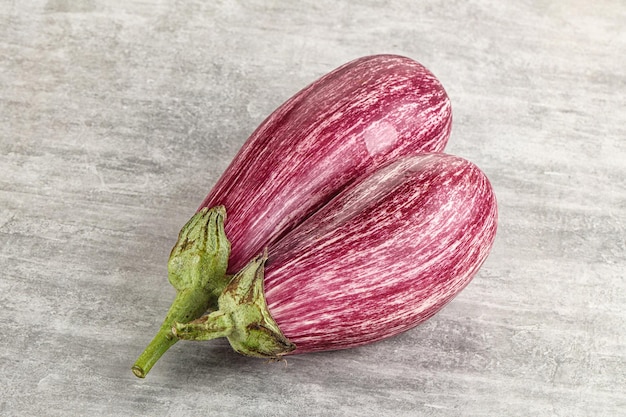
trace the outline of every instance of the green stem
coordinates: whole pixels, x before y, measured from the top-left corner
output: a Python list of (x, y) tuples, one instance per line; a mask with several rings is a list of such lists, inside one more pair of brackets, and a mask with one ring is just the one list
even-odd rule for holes
[(263, 287), (265, 263), (268, 255), (264, 254), (250, 261), (241, 271), (236, 274), (224, 289), (218, 300), (219, 310), (188, 323), (177, 322), (173, 330), (176, 337), (186, 340), (207, 340), (226, 336), (234, 350), (244, 355), (267, 358), (278, 358), (294, 350), (297, 347), (286, 338), (272, 317), (267, 306)]
[(137, 360), (132, 368), (133, 373), (138, 377), (144, 378), (153, 366), (166, 351), (179, 340), (172, 334), (172, 326), (177, 322), (181, 322), (186, 323), (202, 315), (206, 310), (206, 306), (211, 295), (210, 292), (190, 289), (182, 291), (177, 294), (159, 331)]
[(201, 316), (209, 309), (215, 309), (218, 304), (218, 298), (230, 280), (226, 273), (230, 251), (230, 244), (224, 232), (225, 210), (222, 205), (209, 209), (205, 208), (196, 213), (182, 229), (168, 261), (168, 277), (171, 284), (176, 288), (177, 294), (160, 329), (157, 334), (137, 360), (131, 370), (137, 376), (143, 378), (163, 354), (178, 341), (171, 330), (175, 323), (187, 323)]
[(235, 326), (231, 315), (218, 310), (207, 315), (201, 317), (187, 324), (175, 323), (171, 330), (172, 330), (174, 337), (184, 337), (185, 340), (204, 341), (224, 337), (229, 337), (234, 330)]

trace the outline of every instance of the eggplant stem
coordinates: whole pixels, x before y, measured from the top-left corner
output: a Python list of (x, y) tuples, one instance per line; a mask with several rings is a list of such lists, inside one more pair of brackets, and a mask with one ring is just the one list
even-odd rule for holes
[(184, 323), (178, 322), (173, 325), (172, 332), (175, 337), (186, 340), (201, 341), (230, 336), (234, 329), (235, 325), (230, 315), (221, 311), (216, 311), (199, 318), (189, 323)]
[(180, 339), (197, 341), (214, 339), (220, 337), (226, 337), (234, 350), (244, 355), (249, 356), (276, 359), (294, 350), (296, 346), (287, 339), (272, 317), (267, 306), (263, 287), (264, 277), (264, 268), (267, 257), (267, 252), (251, 261), (233, 277), (220, 296), (218, 302), (219, 310), (202, 317), (189, 323), (176, 323), (173, 332)]
[(203, 314), (206, 310), (206, 306), (211, 295), (210, 292), (194, 289), (179, 292), (171, 306), (165, 319), (157, 334), (142, 353), (133, 366), (132, 371), (137, 377), (144, 378), (150, 370), (163, 354), (179, 340), (172, 332), (172, 326), (178, 322), (188, 322)]
[(172, 250), (168, 264), (168, 276), (170, 283), (177, 289), (177, 294), (158, 332), (131, 368), (136, 377), (144, 378), (163, 354), (179, 340), (171, 331), (175, 323), (187, 323), (202, 316), (209, 309), (216, 310), (218, 297), (231, 279), (226, 273), (230, 251), (230, 244), (224, 232), (225, 210), (224, 206), (217, 206), (210, 209), (205, 208), (196, 213), (181, 230), (176, 244)]

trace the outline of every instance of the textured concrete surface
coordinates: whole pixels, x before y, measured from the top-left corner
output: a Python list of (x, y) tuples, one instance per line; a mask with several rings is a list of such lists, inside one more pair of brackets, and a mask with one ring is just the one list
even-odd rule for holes
[[(574, 1), (362, 1), (190, 1), (0, 0), (0, 416), (202, 416), (619, 416), (626, 410), (626, 74), (626, 5), (622, 0)], [(286, 98), (317, 77), (354, 57), (381, 52), (401, 53), (422, 62), (440, 78), (452, 98), (455, 123), (448, 152), (468, 158), (483, 168), (493, 182), (500, 202), (500, 228), (493, 253), (471, 285), (437, 316), (418, 328), (384, 342), (357, 349), (292, 357), (286, 365), (239, 357), (222, 341), (177, 344), (143, 381), (133, 377), (129, 368), (158, 326), (174, 294), (166, 279), (166, 260), (177, 233), (257, 124)]]

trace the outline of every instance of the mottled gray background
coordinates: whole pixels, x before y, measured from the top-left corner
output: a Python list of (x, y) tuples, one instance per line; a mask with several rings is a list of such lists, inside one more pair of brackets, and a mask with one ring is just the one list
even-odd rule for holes
[[(626, 247), (626, 3), (622, 0), (332, 1), (328, 0), (180, 1), (76, 0), (0, 1), (0, 416), (92, 416), (619, 416), (626, 410)], [(292, 357), (286, 365), (239, 357), (222, 341), (177, 344), (144, 381), (133, 377), (129, 368), (159, 325), (175, 292), (166, 281), (166, 260), (178, 232), (254, 128), (279, 104), (317, 77), (358, 56), (385, 52), (404, 54), (424, 63), (441, 79), (452, 100), (455, 123), (448, 151), (478, 163), (492, 180), (500, 203), (500, 230), (491, 256), (470, 286), (431, 321), (391, 340), (352, 350)]]

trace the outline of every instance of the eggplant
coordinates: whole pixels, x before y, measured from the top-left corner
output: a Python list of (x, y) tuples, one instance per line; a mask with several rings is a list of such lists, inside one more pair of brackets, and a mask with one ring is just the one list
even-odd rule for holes
[[(182, 232), (168, 263), (170, 282), (185, 281), (185, 295), (177, 288), (178, 294), (161, 328), (132, 368), (137, 376), (144, 377), (161, 355), (176, 341), (170, 329), (174, 321), (189, 321), (198, 317), (205, 311), (218, 309), (218, 297), (232, 278), (231, 274), (241, 269), (265, 247), (274, 243), (303, 221), (356, 179), (386, 163), (408, 155), (443, 151), (450, 134), (452, 117), (449, 98), (438, 79), (422, 65), (408, 58), (395, 55), (375, 55), (354, 60), (329, 73), (302, 90), (278, 108), (253, 132), (185, 228), (216, 210), (229, 213), (221, 248), (203, 252), (196, 250), (206, 236), (198, 234), (193, 242), (185, 241)], [(228, 242), (227, 274), (223, 273), (224, 243)], [(208, 235), (214, 234), (219, 227), (214, 224)], [(172, 278), (173, 267), (178, 269)], [(190, 254), (184, 253), (189, 246)]]
[(442, 308), (469, 283), (487, 257), (495, 238), (497, 227), (497, 201), (490, 182), (477, 166), (462, 158), (444, 154), (430, 154), (402, 158), (364, 176), (347, 188), (239, 271), (225, 288), (218, 301), (219, 309), (189, 323), (177, 323), (172, 331), (179, 339), (200, 340), (227, 337), (234, 349), (244, 355), (276, 359), (285, 355), (350, 348), (381, 340), (412, 328), (432, 316)]
[(314, 212), (349, 183), (387, 162), (406, 155), (443, 151), (450, 134), (452, 117), (449, 98), (439, 80), (426, 68), (412, 59), (394, 55), (373, 55), (354, 60), (327, 74), (299, 92), (273, 112), (251, 135), (200, 207), (225, 206), (229, 220), (225, 227), (232, 246), (229, 267), (230, 272), (237, 272), (266, 246), (271, 244)]

